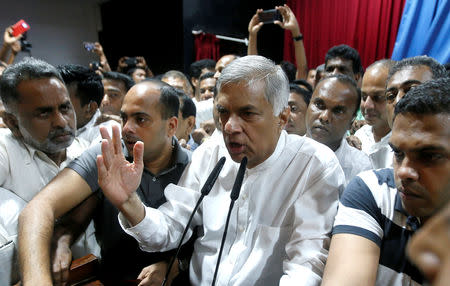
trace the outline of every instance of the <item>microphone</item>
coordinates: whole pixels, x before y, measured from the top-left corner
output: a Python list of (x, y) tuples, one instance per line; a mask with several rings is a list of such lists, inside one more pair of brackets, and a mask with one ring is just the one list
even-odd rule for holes
[(212, 283), (211, 285), (214, 286), (218, 272), (220, 262), (226, 236), (232, 209), (234, 205), (235, 200), (239, 197), (240, 191), (245, 173), (247, 162), (247, 157), (244, 157), (241, 162), (230, 196), (231, 200), (229, 209), (227, 217), (224, 231), (222, 239), (218, 257)]
[(162, 286), (166, 285), (169, 274), (178, 255), (182, 245), (183, 240), (186, 235), (193, 218), (200, 204), (205, 196), (208, 195), (214, 185), (214, 184), (217, 179), (219, 174), (223, 167), (226, 160), (225, 156), (220, 158), (220, 159), (208, 177), (204, 185), (201, 190), (201, 195), (198, 200), (194, 208), (186, 225), (176, 251), (175, 256), (172, 257), (170, 262), (164, 279), (162, 283)]

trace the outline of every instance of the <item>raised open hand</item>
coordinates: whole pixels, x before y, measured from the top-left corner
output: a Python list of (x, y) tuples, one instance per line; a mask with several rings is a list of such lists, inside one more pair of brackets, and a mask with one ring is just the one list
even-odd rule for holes
[(106, 128), (104, 127), (100, 127), (101, 136), (103, 138), (101, 147), (102, 151), (102, 155), (97, 155), (98, 179), (99, 185), (103, 191), (103, 192), (113, 205), (120, 209), (123, 204), (126, 203), (139, 186), (141, 179), (143, 168), (143, 156), (144, 146), (143, 142), (138, 141), (134, 146), (133, 151), (133, 156), (134, 160), (132, 164), (126, 160), (122, 151), (122, 146), (118, 126), (114, 125), (112, 128), (112, 140), (110, 137)]

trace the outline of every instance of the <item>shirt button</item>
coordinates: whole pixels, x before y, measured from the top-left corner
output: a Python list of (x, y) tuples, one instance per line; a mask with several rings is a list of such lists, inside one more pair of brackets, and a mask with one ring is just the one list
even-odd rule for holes
[(244, 229), (241, 225), (239, 228), (240, 233), (241, 232), (245, 231), (244, 230)]
[(153, 177), (152, 181), (153, 180), (154, 183), (156, 181), (156, 177)]

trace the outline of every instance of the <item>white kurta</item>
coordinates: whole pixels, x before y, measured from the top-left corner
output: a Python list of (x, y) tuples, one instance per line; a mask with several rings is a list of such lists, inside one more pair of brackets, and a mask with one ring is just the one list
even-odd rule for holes
[(362, 151), (368, 155), (374, 169), (387, 168), (393, 167), (393, 153), (392, 148), (388, 145), (391, 134), (391, 131), (378, 142), (375, 142), (372, 130), (372, 126), (366, 124), (356, 131), (355, 134), (362, 142)]
[(363, 152), (354, 147), (350, 146), (344, 136), (341, 142), (340, 146), (335, 152), (335, 153), (344, 172), (346, 181), (346, 185), (358, 174), (363, 171), (372, 169), (372, 165), (370, 161), (368, 156)]
[[(246, 170), (240, 195), (236, 202), (232, 213), (217, 280), (217, 285), (319, 285), (327, 256), (332, 225), (337, 211), (338, 197), (345, 181), (343, 172), (336, 157), (330, 149), (308, 138), (290, 135), (283, 131), (272, 155), (258, 166)], [(190, 276), (192, 285), (210, 285), (212, 280), (230, 202), (230, 193), (235, 179), (239, 164), (232, 161), (222, 141), (208, 140), (193, 153), (192, 161), (178, 183), (185, 188), (170, 184), (164, 191), (168, 201), (158, 209), (146, 208), (146, 217), (137, 225), (131, 228), (123, 216), (119, 213), (119, 221), (126, 232), (137, 239), (142, 249), (149, 251), (156, 251), (172, 249), (176, 247), (192, 210), (200, 194), (200, 190), (217, 161), (224, 155), (227, 160), (211, 192), (204, 200), (193, 222), (193, 226), (201, 226), (204, 234), (196, 240), (190, 267)]]
[[(0, 132), (0, 225), (3, 229), (3, 239), (15, 247), (17, 252), (18, 218), (21, 211), (31, 199), (73, 159), (82, 153), (88, 145), (84, 140), (75, 139), (73, 143), (66, 150), (66, 160), (58, 166), (45, 154), (18, 140), (13, 136), (9, 129), (2, 129)], [(74, 258), (78, 258), (89, 253), (99, 256), (100, 250), (95, 238), (95, 231), (92, 221), (86, 231), (77, 241), (72, 248)], [(12, 269), (11, 283), (15, 283), (18, 278), (18, 272), (17, 265), (12, 265)], [(13, 252), (8, 253), (9, 261), (14, 261)], [(0, 257), (3, 250), (0, 246)]]

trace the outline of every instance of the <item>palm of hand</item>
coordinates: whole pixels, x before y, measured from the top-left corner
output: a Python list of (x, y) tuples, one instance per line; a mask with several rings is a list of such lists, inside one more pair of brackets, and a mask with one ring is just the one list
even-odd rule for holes
[(138, 187), (140, 183), (143, 167), (133, 163), (129, 163), (122, 154), (115, 154), (107, 171), (103, 176), (99, 176), (99, 185), (113, 205), (119, 206), (126, 202), (130, 196)]

